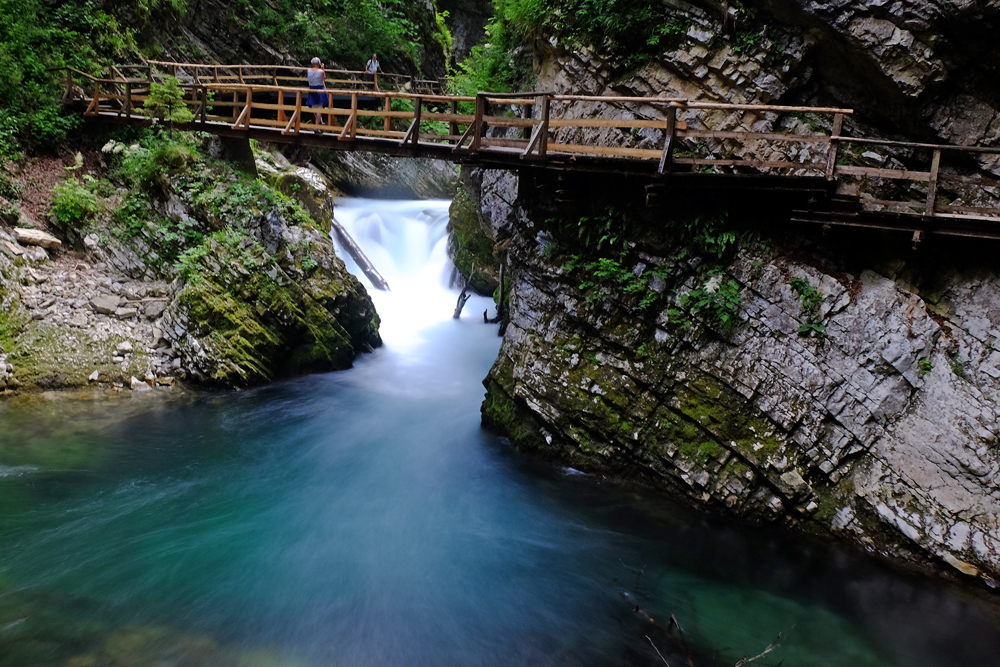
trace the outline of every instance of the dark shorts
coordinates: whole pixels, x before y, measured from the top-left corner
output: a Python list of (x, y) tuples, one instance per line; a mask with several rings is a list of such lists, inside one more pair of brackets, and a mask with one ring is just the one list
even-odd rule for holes
[(327, 107), (329, 98), (326, 92), (312, 92), (312, 90), (325, 90), (325, 88), (314, 88), (310, 87), (311, 91), (308, 95), (306, 105), (310, 107)]

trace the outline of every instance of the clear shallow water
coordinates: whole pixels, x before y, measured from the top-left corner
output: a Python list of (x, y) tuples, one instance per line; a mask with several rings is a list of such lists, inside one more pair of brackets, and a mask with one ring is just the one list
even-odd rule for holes
[[(731, 665), (783, 633), (782, 646), (757, 664), (851, 666), (1000, 665), (1000, 616), (986, 600), (822, 542), (697, 515), (658, 500), (600, 485), (592, 478), (533, 464), (478, 427), (482, 381), (498, 350), (496, 327), (481, 324), (489, 300), (471, 300), (461, 321), (451, 320), (456, 295), (444, 288), (449, 270), (442, 245), (447, 203), (344, 201), (337, 212), (394, 290), (375, 295), (386, 345), (348, 371), (308, 377), (251, 391), (202, 396), (86, 401), (67, 396), (0, 403), (0, 665), (658, 665), (651, 639), (672, 664)], [(672, 612), (688, 634), (688, 645), (666, 629)], [(636, 614), (622, 590), (644, 610)]]

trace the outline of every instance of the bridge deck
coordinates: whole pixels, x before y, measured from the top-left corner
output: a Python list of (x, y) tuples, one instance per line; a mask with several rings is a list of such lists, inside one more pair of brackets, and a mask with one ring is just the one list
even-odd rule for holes
[[(916, 242), (926, 232), (1000, 239), (1000, 180), (983, 166), (1000, 165), (1000, 148), (925, 144), (850, 137), (842, 133), (849, 109), (690, 102), (676, 98), (571, 96), (546, 93), (481, 94), (471, 97), (377, 89), (377, 84), (359, 81), (357, 86), (327, 90), (321, 106), (309, 106), (310, 90), (300, 86), (296, 72), (259, 74), (268, 67), (238, 66), (237, 74), (220, 74), (219, 65), (152, 63), (193, 73), (182, 86), (186, 102), (196, 116), (190, 127), (219, 135), (401, 156), (418, 156), (492, 168), (606, 172), (637, 175), (662, 185), (728, 189), (751, 188), (816, 192), (808, 207), (793, 213), (792, 220), (911, 231)], [(113, 123), (143, 124), (150, 120), (139, 112), (154, 77), (150, 68), (145, 79), (129, 79), (116, 70), (116, 78), (102, 79), (67, 69), (67, 102), (79, 89), (74, 79), (82, 79), (87, 116)], [(924, 168), (910, 170), (899, 163), (890, 168), (845, 163), (844, 157), (872, 152), (878, 146)], [(817, 122), (799, 123), (799, 134), (749, 129), (763, 126), (770, 129), (782, 114), (809, 114), (810, 119), (829, 118), (830, 131), (819, 130)], [(877, 187), (864, 189), (899, 194), (896, 199), (861, 198), (858, 193), (863, 180)], [(741, 157), (717, 158), (717, 152)], [(200, 69), (213, 73), (200, 78)]]

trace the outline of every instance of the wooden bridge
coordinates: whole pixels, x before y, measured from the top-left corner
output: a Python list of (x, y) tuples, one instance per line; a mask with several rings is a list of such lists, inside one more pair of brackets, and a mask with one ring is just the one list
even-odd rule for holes
[[(562, 95), (542, 92), (464, 96), (443, 94), (441, 83), (388, 75), (366, 82), (362, 72), (328, 71), (327, 104), (322, 107), (309, 107), (304, 67), (231, 65), (150, 62), (143, 66), (118, 66), (104, 79), (67, 68), (65, 102), (85, 106), (85, 116), (118, 123), (143, 124), (151, 121), (139, 111), (148, 96), (150, 83), (170, 74), (179, 78), (194, 119), (189, 128), (225, 136), (400, 156), (419, 156), (493, 168), (571, 175), (613, 173), (644, 178), (649, 206), (662, 202), (662, 194), (674, 188), (703, 188), (722, 191), (752, 190), (791, 194), (791, 221), (908, 231), (916, 243), (927, 233), (1000, 239), (1000, 178), (990, 172), (1000, 166), (1000, 148), (905, 142), (846, 136), (843, 128), (850, 109), (698, 102), (675, 98)], [(786, 132), (772, 130), (777, 119), (790, 116), (803, 119)], [(137, 78), (123, 75), (131, 67), (145, 73)], [(562, 189), (556, 197), (573, 195)]]

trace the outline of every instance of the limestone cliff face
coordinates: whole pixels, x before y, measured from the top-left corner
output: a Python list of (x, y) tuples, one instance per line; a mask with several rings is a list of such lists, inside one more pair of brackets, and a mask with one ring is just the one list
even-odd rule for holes
[[(505, 239), (512, 282), (509, 324), (498, 359), (485, 382), (484, 422), (510, 436), (515, 443), (581, 469), (656, 486), (697, 504), (755, 519), (772, 520), (838, 534), (885, 553), (908, 558), (929, 557), (992, 584), (1000, 575), (1000, 456), (997, 408), (1000, 390), (1000, 276), (992, 269), (910, 267), (901, 259), (858, 252), (859, 238), (825, 240), (826, 253), (802, 238), (760, 243), (747, 236), (722, 257), (712, 257), (672, 232), (660, 233), (664, 220), (640, 233), (619, 264), (581, 264), (546, 226), (547, 212), (526, 201), (515, 176), (502, 175), (485, 182), (483, 198), (516, 202), (495, 219), (497, 239)], [(723, 322), (725, 297), (735, 299), (733, 326)]]
[[(621, 56), (583, 47), (567, 49), (556, 35), (542, 35), (533, 43), (538, 90), (598, 94), (669, 95), (691, 100), (773, 104), (832, 104), (856, 109), (857, 115), (847, 123), (849, 133), (945, 141), (965, 145), (995, 143), (1000, 135), (1000, 85), (996, 76), (997, 48), (992, 35), (1000, 19), (1000, 3), (915, 0), (891, 2), (862, 2), (858, 0), (762, 0), (740, 3), (673, 0), (669, 4), (684, 32), (671, 36), (668, 47), (637, 70), (625, 69)], [(759, 114), (741, 115), (721, 113), (708, 116), (681, 113), (693, 129), (752, 128), (763, 132), (801, 129), (830, 121), (798, 115)], [(567, 139), (602, 140), (610, 144), (659, 149), (663, 140), (660, 131), (646, 130), (634, 136), (614, 130), (564, 130)], [(730, 145), (724, 142), (707, 142), (685, 148), (714, 155), (762, 153), (763, 147)], [(857, 162), (884, 165), (886, 159), (907, 162), (911, 154), (882, 152), (868, 157), (854, 156)], [(621, 110), (594, 103), (582, 116), (620, 115)], [(654, 107), (631, 108), (637, 117), (658, 118), (662, 113)], [(983, 159), (981, 167), (997, 173), (996, 156)]]

